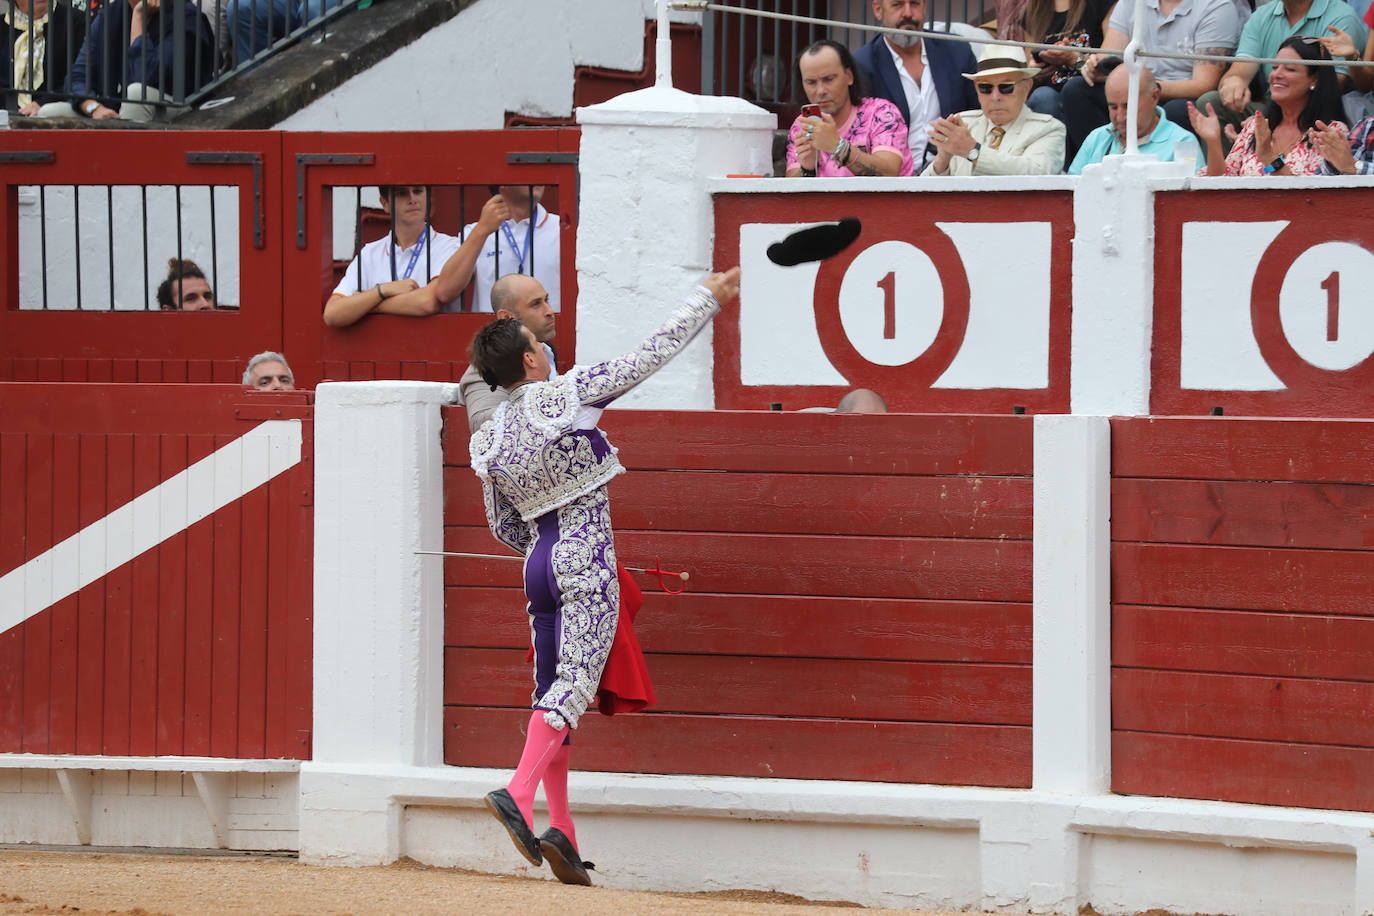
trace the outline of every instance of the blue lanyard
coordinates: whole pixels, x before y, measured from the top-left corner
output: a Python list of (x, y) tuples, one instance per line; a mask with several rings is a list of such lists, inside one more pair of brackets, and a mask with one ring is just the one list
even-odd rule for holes
[(519, 246), (511, 229), (510, 221), (502, 222), (502, 229), (513, 252), (519, 254), (519, 260), (516, 272), (523, 273), (525, 259), (532, 244), (534, 227), (534, 219), (537, 214), (533, 211), (529, 218), (529, 228), (527, 232), (525, 245), (523, 249)]
[[(413, 251), (406, 269), (402, 278), (407, 280), (411, 277), (417, 263), (418, 259), (424, 248), (430, 231), (428, 222), (426, 222), (423, 232)], [(391, 260), (392, 274), (393, 281), (397, 279), (395, 270), (394, 245), (397, 244), (397, 239), (392, 238), (393, 252), (393, 256)]]

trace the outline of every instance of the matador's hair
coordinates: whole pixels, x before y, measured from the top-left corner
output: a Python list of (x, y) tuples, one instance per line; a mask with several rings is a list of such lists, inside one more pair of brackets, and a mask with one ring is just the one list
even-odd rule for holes
[(498, 387), (508, 388), (525, 378), (523, 355), (533, 349), (529, 339), (525, 334), (523, 322), (516, 318), (503, 318), (490, 322), (476, 334), (469, 349), (470, 361), (493, 391)]

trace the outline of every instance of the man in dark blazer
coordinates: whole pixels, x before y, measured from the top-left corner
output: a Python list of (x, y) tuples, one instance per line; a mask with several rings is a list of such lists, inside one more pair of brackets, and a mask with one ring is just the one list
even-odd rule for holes
[[(935, 154), (929, 146), (929, 124), (938, 118), (979, 107), (972, 83), (961, 74), (974, 71), (975, 59), (966, 42), (923, 40), (914, 34), (910, 38), (879, 35), (854, 53), (865, 95), (883, 98), (893, 103), (903, 114), (908, 124), (908, 138), (917, 173)], [(926, 0), (872, 0), (873, 10), (880, 26), (913, 32), (923, 29), (926, 11)], [(898, 71), (899, 60), (907, 77)]]

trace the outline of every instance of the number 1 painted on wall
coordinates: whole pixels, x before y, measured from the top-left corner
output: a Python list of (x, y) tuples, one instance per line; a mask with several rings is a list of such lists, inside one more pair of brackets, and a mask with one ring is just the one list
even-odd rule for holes
[(889, 272), (876, 284), (884, 293), (884, 314), (883, 339), (888, 340), (895, 339), (895, 272)]
[(1327, 342), (1333, 342), (1338, 339), (1339, 271), (1333, 271), (1320, 285), (1322, 289), (1327, 290)]

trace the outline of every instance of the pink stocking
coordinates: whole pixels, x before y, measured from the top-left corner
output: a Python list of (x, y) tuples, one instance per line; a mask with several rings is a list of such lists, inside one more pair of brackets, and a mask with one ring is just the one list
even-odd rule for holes
[(568, 839), (576, 850), (577, 846), (573, 822), (568, 805), (567, 783), (570, 761), (570, 744), (565, 744), (560, 746), (553, 756), (543, 777), (543, 782), (549, 809), (549, 826), (560, 830)]
[(521, 759), (514, 775), (507, 788), (520, 810), (528, 826), (533, 830), (533, 800), (538, 786), (566, 734), (564, 730), (556, 730), (544, 721), (545, 710), (535, 709), (529, 721), (526, 743)]

